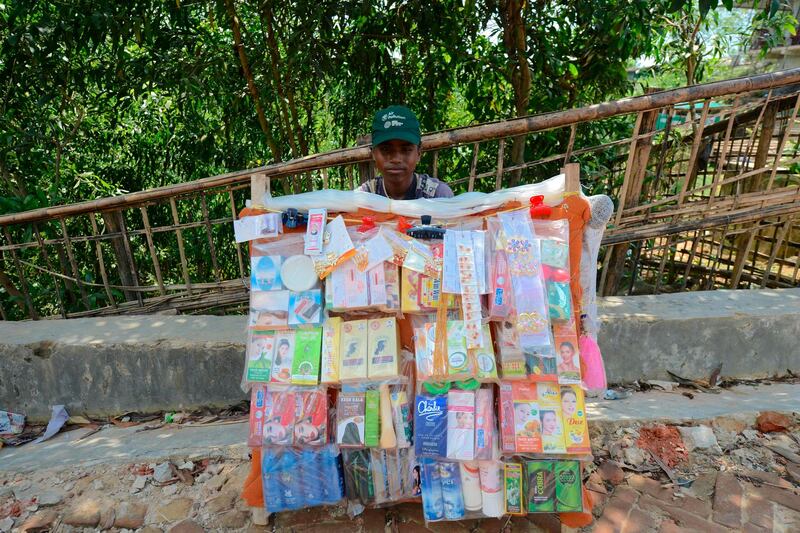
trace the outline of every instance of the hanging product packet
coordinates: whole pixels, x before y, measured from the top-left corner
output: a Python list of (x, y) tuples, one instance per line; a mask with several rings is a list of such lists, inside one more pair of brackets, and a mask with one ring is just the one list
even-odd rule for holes
[(540, 220), (534, 220), (533, 225), (536, 235), (540, 240), (542, 270), (546, 285), (548, 308), (551, 321), (572, 321), (572, 297), (570, 287), (569, 245), (569, 226), (567, 220), (544, 221)]
[(340, 265), (355, 255), (356, 251), (351, 238), (347, 230), (343, 217), (340, 215), (328, 222), (324, 232), (322, 254), (311, 256), (313, 263), (314, 269), (320, 279), (324, 279)]
[(549, 324), (548, 308), (546, 304), (546, 296), (540, 258), (539, 240), (535, 238), (532, 225), (527, 210), (499, 213), (499, 218), (505, 242), (504, 250), (508, 256), (509, 268), (513, 287), (517, 329), (520, 345), (523, 350), (552, 346)]
[(581, 384), (580, 354), (579, 344), (574, 322), (570, 321), (560, 321), (553, 324), (553, 329), (556, 352), (558, 382), (562, 384)]

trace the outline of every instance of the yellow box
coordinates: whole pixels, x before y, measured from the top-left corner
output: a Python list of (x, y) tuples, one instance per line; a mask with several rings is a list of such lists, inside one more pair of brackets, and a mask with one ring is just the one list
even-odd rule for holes
[(422, 309), (419, 304), (419, 285), (423, 276), (416, 272), (402, 267), (401, 272), (401, 283), (400, 287), (401, 293), (401, 311), (404, 313), (420, 312)]
[(541, 382), (536, 384), (537, 388), (541, 426), (543, 453), (566, 453), (562, 416), (560, 387), (557, 383)]
[(367, 378), (368, 331), (368, 320), (358, 320), (354, 321), (343, 322), (341, 329), (340, 340), (340, 369), (339, 376), (341, 381), (363, 379)]
[(321, 383), (335, 384), (340, 382), (339, 372), (340, 370), (340, 346), (341, 328), (343, 321), (340, 317), (329, 317), (323, 324), (323, 330), (321, 364)]
[(398, 361), (399, 357), (398, 350), (398, 332), (397, 321), (395, 317), (373, 319), (368, 321), (368, 379), (391, 377), (395, 377), (399, 374)]
[(561, 385), (561, 396), (562, 416), (564, 425), (566, 453), (571, 454), (587, 454), (591, 453), (586, 414), (584, 397), (584, 393), (579, 385)]

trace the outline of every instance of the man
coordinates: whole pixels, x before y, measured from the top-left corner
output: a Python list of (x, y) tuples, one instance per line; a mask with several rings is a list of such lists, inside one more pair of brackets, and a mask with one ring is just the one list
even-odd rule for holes
[(392, 105), (375, 113), (372, 125), (372, 155), (379, 173), (377, 177), (369, 180), (360, 186), (359, 190), (370, 192), (398, 200), (407, 200), (423, 198), (446, 198), (453, 197), (453, 193), (447, 184), (426, 174), (419, 174), (414, 171), (421, 157), (421, 137), (419, 121), (412, 111), (404, 106)]

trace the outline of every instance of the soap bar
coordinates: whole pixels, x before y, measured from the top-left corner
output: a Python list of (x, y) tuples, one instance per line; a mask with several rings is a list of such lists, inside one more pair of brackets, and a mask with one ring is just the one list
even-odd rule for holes
[(514, 409), (515, 444), (517, 453), (543, 453), (537, 389), (536, 383), (518, 382), (512, 382), (512, 393)]
[(269, 382), (271, 378), (271, 370), (275, 348), (275, 334), (271, 331), (253, 331), (250, 336), (247, 351), (247, 371), (246, 380), (249, 382)]
[(341, 336), (340, 355), (341, 359), (340, 378), (342, 381), (351, 380), (367, 379), (368, 331), (368, 320), (356, 320), (342, 323)]
[(526, 466), (528, 485), (528, 496), (527, 507), (529, 512), (549, 512), (551, 513), (555, 511), (555, 488), (554, 461), (527, 461)]
[(398, 334), (397, 321), (395, 317), (368, 320), (368, 352), (369, 356), (368, 363), (368, 375), (369, 379), (394, 377), (398, 376)]

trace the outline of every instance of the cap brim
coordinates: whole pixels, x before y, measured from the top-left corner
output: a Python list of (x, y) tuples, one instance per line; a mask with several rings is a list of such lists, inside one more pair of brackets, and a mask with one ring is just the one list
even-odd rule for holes
[(414, 133), (406, 131), (381, 131), (373, 134), (372, 141), (372, 145), (376, 146), (382, 143), (392, 140), (401, 140), (409, 142), (416, 145), (419, 145), (421, 140), (420, 136), (414, 134)]

